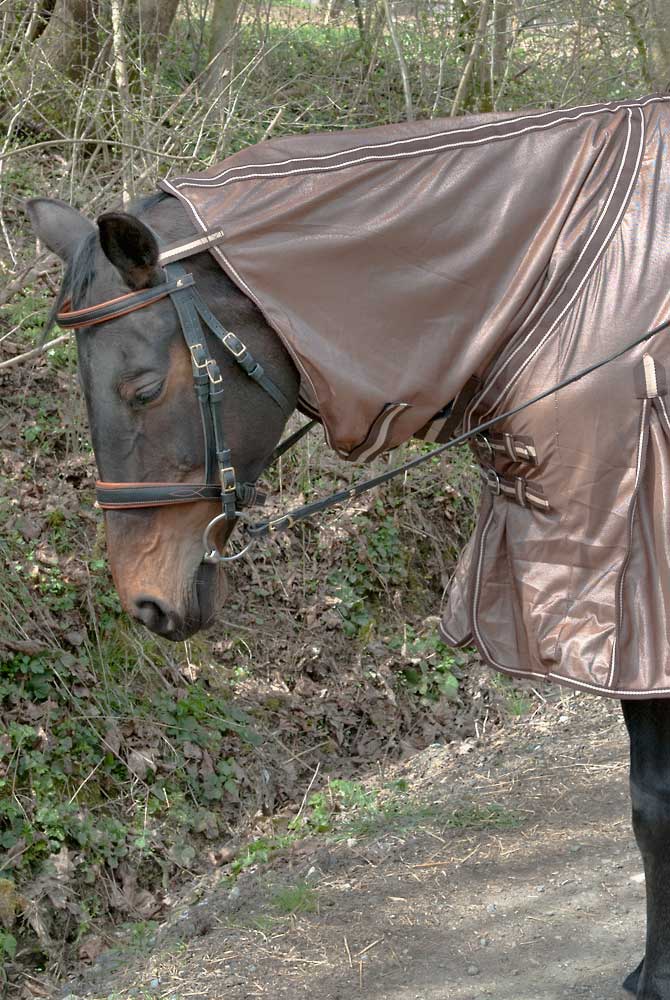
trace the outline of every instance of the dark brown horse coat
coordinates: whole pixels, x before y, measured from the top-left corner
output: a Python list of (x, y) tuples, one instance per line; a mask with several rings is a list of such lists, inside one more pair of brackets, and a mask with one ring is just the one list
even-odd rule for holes
[[(439, 439), (441, 423), (434, 415), (458, 397), (465, 428), (515, 405), (622, 345), (670, 316), (670, 100), (653, 96), (644, 100), (528, 114), (484, 116), (274, 140), (244, 150), (202, 174), (162, 181), (164, 190), (180, 198), (200, 230), (223, 228), (226, 237), (212, 252), (232, 279), (256, 302), (291, 354), (302, 377), (302, 402), (321, 416), (329, 442), (342, 456), (362, 462), (418, 433)], [(668, 334), (509, 420), (476, 447), (486, 478), (478, 526), (452, 581), (442, 629), (450, 644), (475, 643), (488, 664), (513, 675), (551, 679), (617, 697), (670, 695), (670, 436), (665, 373), (670, 354)]]

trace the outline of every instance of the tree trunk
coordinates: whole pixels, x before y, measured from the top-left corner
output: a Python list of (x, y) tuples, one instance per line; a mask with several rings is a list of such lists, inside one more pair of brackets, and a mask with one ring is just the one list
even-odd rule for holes
[(146, 68), (155, 69), (160, 51), (168, 36), (178, 8), (179, 0), (138, 0), (139, 51), (142, 63)]
[(396, 54), (400, 70), (405, 102), (405, 113), (408, 121), (414, 121), (414, 115), (411, 88), (408, 69), (396, 27), (392, 5), (392, 0), (383, 0), (386, 18), (389, 31)]
[(628, 0), (615, 0), (615, 5), (621, 16), (626, 22), (634, 45), (638, 54), (641, 74), (647, 91), (653, 90), (655, 85), (653, 81), (648, 48), (643, 27), (638, 20), (634, 8)]
[(120, 0), (110, 0), (111, 6), (112, 30), (112, 42), (114, 73), (121, 105), (121, 123), (124, 146), (122, 153), (122, 199), (124, 210), (128, 209), (132, 194), (132, 176), (133, 172), (132, 155), (129, 146), (132, 141), (132, 116), (125, 48), (121, 19), (122, 13)]
[(322, 0), (322, 6), (324, 10), (324, 25), (326, 25), (332, 20), (338, 17), (342, 12), (344, 4), (344, 0)]
[(56, 0), (35, 0), (26, 32), (26, 40), (29, 42), (34, 42), (41, 36), (46, 29), (49, 19), (53, 12)]
[(203, 90), (207, 98), (220, 99), (229, 88), (232, 76), (235, 51), (235, 43), (240, 0), (214, 0), (211, 24), (211, 34), (209, 54), (210, 64)]
[(648, 31), (652, 81), (655, 88), (660, 91), (667, 91), (670, 87), (670, 3), (666, 0), (648, 0), (649, 6), (649, 16)]
[(95, 17), (97, 6), (97, 0), (59, 0), (39, 41), (40, 53), (35, 56), (33, 65), (41, 64), (46, 73), (52, 68), (74, 80), (81, 80), (92, 64), (99, 49)]
[(494, 90), (503, 78), (507, 55), (510, 5), (509, 0), (494, 0), (493, 17), (493, 42), (491, 62), (492, 82)]
[(479, 18), (475, 34), (467, 61), (462, 73), (452, 104), (450, 113), (452, 117), (459, 113), (463, 107), (467, 108), (469, 103), (467, 98), (474, 75), (475, 67), (479, 65), (479, 59), (486, 32), (490, 4), (490, 0), (480, 0)]

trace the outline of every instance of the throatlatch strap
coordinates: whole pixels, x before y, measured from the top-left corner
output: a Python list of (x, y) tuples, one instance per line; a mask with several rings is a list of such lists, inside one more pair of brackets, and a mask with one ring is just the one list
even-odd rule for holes
[(268, 393), (288, 417), (291, 412), (290, 404), (281, 390), (266, 376), (263, 368), (255, 359), (244, 343), (231, 331), (226, 331), (208, 307), (197, 291), (194, 289), (193, 298), (195, 307), (201, 318), (238, 364), (245, 372), (251, 378)]

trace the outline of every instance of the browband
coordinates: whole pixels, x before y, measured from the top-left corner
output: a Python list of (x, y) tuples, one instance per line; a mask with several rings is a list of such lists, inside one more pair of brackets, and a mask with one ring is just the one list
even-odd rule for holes
[(126, 315), (131, 312), (148, 306), (194, 283), (192, 274), (185, 272), (179, 277), (166, 281), (155, 287), (128, 293), (99, 304), (71, 311), (69, 299), (64, 303), (62, 309), (55, 315), (58, 325), (67, 329), (78, 329), (96, 325)]

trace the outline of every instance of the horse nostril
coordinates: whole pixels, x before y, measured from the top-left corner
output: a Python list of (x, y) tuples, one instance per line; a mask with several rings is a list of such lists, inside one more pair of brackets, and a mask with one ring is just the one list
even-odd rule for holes
[(158, 598), (141, 595), (133, 601), (132, 615), (135, 619), (143, 623), (149, 630), (163, 636), (167, 636), (178, 629), (178, 616), (171, 612), (166, 603)]

